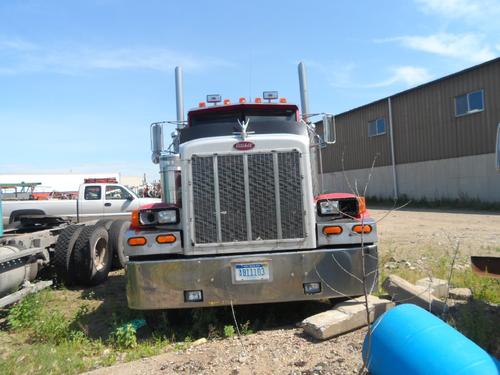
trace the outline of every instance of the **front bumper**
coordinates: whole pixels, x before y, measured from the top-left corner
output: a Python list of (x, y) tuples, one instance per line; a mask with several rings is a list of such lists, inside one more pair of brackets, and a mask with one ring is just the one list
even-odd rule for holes
[[(127, 286), (128, 305), (132, 309), (144, 310), (201, 307), (276, 302), (310, 300), (363, 295), (362, 274), (362, 247), (354, 248), (324, 249), (253, 254), (249, 255), (215, 256), (153, 261), (130, 261), (127, 266), (128, 281)], [(270, 277), (268, 281), (236, 282), (234, 276), (234, 264), (264, 262), (270, 265)], [(368, 290), (369, 293), (376, 287), (378, 259), (376, 245), (366, 245), (365, 250), (365, 260)], [(203, 302), (184, 302), (184, 290), (203, 290)], [(305, 294), (303, 283), (321, 282), (321, 292), (316, 294)]]

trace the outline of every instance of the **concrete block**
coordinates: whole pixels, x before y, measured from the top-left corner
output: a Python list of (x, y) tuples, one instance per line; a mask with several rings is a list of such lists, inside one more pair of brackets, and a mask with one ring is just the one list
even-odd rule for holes
[(436, 278), (430, 278), (428, 277), (418, 280), (415, 285), (429, 289), (430, 287), (431, 294), (438, 298), (444, 298), (447, 296), (449, 287), (448, 286), (448, 281)]
[(472, 291), (468, 288), (451, 288), (449, 291), (449, 298), (457, 300), (468, 300), (472, 298)]
[[(302, 323), (302, 327), (306, 333), (318, 339), (324, 340), (353, 330), (362, 327), (366, 325), (366, 313), (364, 301), (364, 297), (360, 297), (355, 299), (349, 300), (338, 304), (332, 309), (315, 315), (305, 319)], [(370, 323), (372, 322), (386, 311), (395, 306), (391, 301), (381, 299), (370, 295), (368, 298), (368, 302), (370, 314)]]
[(407, 303), (415, 304), (435, 314), (440, 314), (448, 310), (447, 305), (442, 301), (431, 295), (430, 294), (427, 288), (416, 286), (400, 277), (395, 275), (390, 275), (383, 282), (382, 287), (389, 293), (396, 304)]

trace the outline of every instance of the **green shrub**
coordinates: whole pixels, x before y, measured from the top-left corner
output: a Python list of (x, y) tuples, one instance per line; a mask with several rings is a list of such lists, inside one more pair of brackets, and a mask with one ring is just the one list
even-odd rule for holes
[(136, 331), (132, 324), (128, 323), (115, 329), (112, 334), (112, 338), (116, 346), (121, 349), (134, 348), (137, 346), (137, 342)]
[(14, 330), (31, 327), (34, 323), (40, 316), (42, 307), (40, 295), (38, 294), (31, 294), (26, 297), (10, 309), (9, 314), (7, 318), (8, 322), (10, 328)]
[(235, 334), (235, 329), (233, 325), (228, 325), (224, 326), (224, 337), (229, 338), (234, 336)]

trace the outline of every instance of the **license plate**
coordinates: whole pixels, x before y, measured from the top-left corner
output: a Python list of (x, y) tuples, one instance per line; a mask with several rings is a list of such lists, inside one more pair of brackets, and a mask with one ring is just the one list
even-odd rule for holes
[(237, 264), (233, 265), (234, 273), (234, 279), (236, 282), (247, 281), (252, 281), (269, 280), (270, 278), (269, 263), (258, 262), (260, 263), (251, 263)]

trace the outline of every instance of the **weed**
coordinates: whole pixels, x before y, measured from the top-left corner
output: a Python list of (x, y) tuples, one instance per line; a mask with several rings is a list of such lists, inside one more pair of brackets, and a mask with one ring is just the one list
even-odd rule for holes
[(240, 325), (240, 331), (242, 335), (248, 335), (253, 333), (253, 331), (250, 327), (250, 325), (251, 325), (249, 320), (248, 319), (245, 323)]
[(33, 323), (37, 320), (41, 312), (42, 303), (41, 302), (41, 294), (31, 294), (22, 300), (13, 307), (11, 308), (7, 318), (10, 329), (16, 330), (31, 327)]
[(228, 325), (224, 326), (224, 337), (229, 338), (233, 337), (235, 334), (235, 329), (233, 325)]
[(128, 323), (115, 329), (111, 336), (113, 342), (117, 347), (121, 349), (134, 348), (137, 346), (137, 342), (136, 331), (132, 324)]
[(54, 311), (49, 313), (45, 313), (41, 315), (40, 319), (33, 323), (31, 327), (32, 329), (32, 337), (34, 342), (44, 342), (58, 344), (67, 339), (72, 335), (69, 326), (70, 322), (66, 320), (63, 314), (58, 311)]

